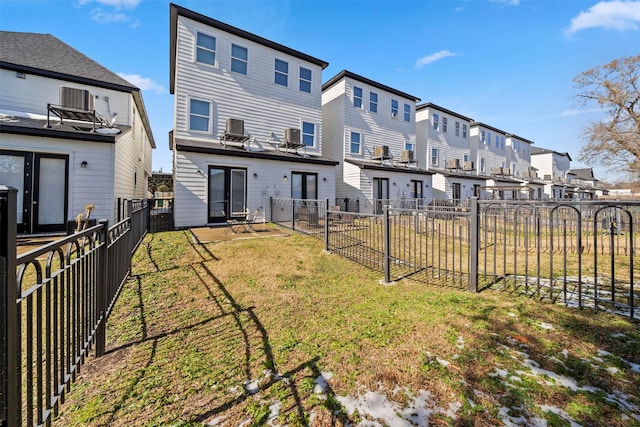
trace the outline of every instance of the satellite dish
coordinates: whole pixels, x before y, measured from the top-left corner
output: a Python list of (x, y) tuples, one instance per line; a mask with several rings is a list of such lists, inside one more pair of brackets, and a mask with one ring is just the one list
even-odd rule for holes
[(97, 132), (102, 134), (111, 135), (119, 134), (121, 132), (120, 129), (116, 128), (97, 128), (96, 131)]

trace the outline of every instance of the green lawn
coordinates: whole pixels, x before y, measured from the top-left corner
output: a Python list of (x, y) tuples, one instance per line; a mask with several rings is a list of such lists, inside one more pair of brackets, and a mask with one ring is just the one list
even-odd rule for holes
[(375, 420), (381, 425), (492, 425), (545, 420), (549, 426), (569, 425), (570, 421), (585, 425), (640, 426), (640, 327), (626, 318), (572, 309), (492, 290), (477, 294), (405, 280), (392, 287), (379, 285), (380, 275), (322, 250), (322, 242), (302, 235), (198, 245), (186, 230), (148, 235), (134, 257), (133, 278), (126, 286), (108, 323), (108, 354), (100, 359), (89, 358), (66, 400), (55, 426), (206, 425), (342, 425)]

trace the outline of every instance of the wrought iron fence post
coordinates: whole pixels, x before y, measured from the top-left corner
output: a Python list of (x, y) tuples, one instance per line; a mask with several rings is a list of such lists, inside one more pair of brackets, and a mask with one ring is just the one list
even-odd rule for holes
[(273, 206), (273, 198), (271, 195), (269, 198), (269, 208), (270, 222), (274, 223)]
[(21, 326), (19, 309), (17, 304), (18, 294), (16, 275), (17, 197), (17, 189), (10, 187), (0, 186), (0, 275), (2, 282), (0, 292), (0, 311), (4, 314), (0, 318), (0, 328), (2, 335), (0, 335), (0, 360), (3, 364), (0, 368), (0, 426), (21, 426), (21, 412), (22, 408), (21, 397), (21, 359), (20, 355), (21, 343)]
[(391, 257), (390, 219), (389, 212), (389, 206), (384, 204), (383, 210), (384, 220), (383, 224), (384, 240), (384, 262), (383, 260), (384, 268), (385, 282), (390, 284), (391, 280), (391, 273), (390, 269)]
[(468, 290), (474, 293), (478, 293), (478, 271), (479, 257), (480, 235), (480, 217), (479, 206), (477, 196), (470, 199), (470, 227), (469, 234), (470, 232), (469, 262), (469, 283)]
[(107, 292), (109, 280), (107, 268), (108, 264), (108, 228), (108, 221), (103, 219), (98, 222), (102, 227), (100, 230), (100, 246), (98, 260), (98, 266), (99, 270), (97, 275), (96, 292), (96, 307), (99, 313), (101, 320), (96, 331), (96, 342), (95, 351), (96, 357), (104, 356), (106, 344), (106, 320)]
[(293, 197), (291, 200), (291, 229), (294, 230), (295, 230), (295, 200)]
[(329, 199), (325, 199), (325, 211), (324, 224), (325, 250), (328, 251), (329, 249)]

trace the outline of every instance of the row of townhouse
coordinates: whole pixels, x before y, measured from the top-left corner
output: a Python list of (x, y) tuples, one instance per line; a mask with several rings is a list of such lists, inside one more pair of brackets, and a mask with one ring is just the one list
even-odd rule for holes
[(327, 199), (346, 208), (377, 213), (384, 204), (404, 201), (410, 205), (429, 202), (433, 199), (500, 198), (563, 198), (576, 195), (592, 197), (591, 193), (575, 191), (569, 180), (568, 154), (552, 152), (551, 171), (547, 171), (547, 150), (535, 149), (531, 141), (431, 103), (419, 104), (419, 98), (346, 70), (322, 84), (322, 71), (328, 66), (327, 62), (182, 7), (170, 4), (170, 91), (175, 99), (174, 126), (169, 139), (174, 163), (175, 225), (182, 227), (224, 222), (239, 214), (256, 210), (258, 219), (266, 218), (270, 198)]

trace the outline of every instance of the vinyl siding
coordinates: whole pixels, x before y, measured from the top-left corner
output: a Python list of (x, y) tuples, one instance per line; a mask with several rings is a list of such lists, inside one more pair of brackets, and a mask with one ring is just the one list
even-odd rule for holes
[[(175, 154), (175, 171), (176, 183), (174, 190), (175, 199), (180, 202), (174, 204), (174, 211), (175, 223), (177, 227), (201, 226), (207, 224), (208, 212), (208, 172), (210, 166), (225, 166), (246, 169), (247, 173), (247, 208), (252, 211), (259, 209), (257, 220), (269, 219), (269, 198), (291, 198), (291, 172), (303, 172), (318, 173), (318, 194), (320, 199), (328, 198), (331, 204), (335, 197), (335, 175), (333, 166), (302, 164), (270, 160), (241, 158), (228, 156), (215, 156), (206, 154), (185, 152), (180, 151)], [(286, 181), (283, 176), (288, 176)]]
[[(17, 151), (30, 151), (44, 153), (67, 155), (69, 159), (68, 166), (69, 191), (68, 198), (68, 220), (74, 220), (76, 215), (84, 211), (84, 205), (92, 203), (97, 205), (91, 216), (96, 219), (107, 219), (112, 224), (114, 220), (114, 193), (113, 186), (114, 144), (82, 141), (68, 141), (60, 139), (7, 134), (2, 134), (2, 149)], [(86, 161), (88, 164), (87, 168), (80, 168), (81, 161)]]
[[(0, 93), (0, 110), (6, 110), (26, 112), (43, 115), (47, 115), (47, 104), (59, 105), (59, 87), (62, 86), (88, 90), (94, 96), (94, 107), (97, 113), (107, 118), (111, 118), (111, 113), (117, 113), (116, 124), (130, 125), (130, 93), (117, 91), (38, 76), (27, 74), (25, 79), (16, 78), (16, 72), (2, 69), (0, 73), (0, 85), (2, 89)], [(53, 114), (52, 120), (59, 120)], [(109, 100), (107, 104), (105, 97)]]
[[(315, 146), (307, 148), (307, 154), (320, 154), (322, 137), (321, 89), (322, 72), (321, 67), (216, 29), (180, 16), (178, 20), (178, 36), (176, 62), (175, 111), (175, 136), (214, 141), (224, 132), (227, 118), (244, 119), (245, 134), (251, 135), (251, 144), (267, 149), (274, 149), (276, 144), (283, 141), (285, 128), (302, 128), (302, 121), (316, 123)], [(189, 101), (193, 98), (212, 102), (211, 131), (206, 133), (190, 132), (188, 120)], [(202, 32), (216, 38), (216, 67), (194, 62), (196, 32)], [(236, 44), (248, 49), (248, 72), (246, 76), (230, 71), (231, 44)], [(289, 65), (289, 87), (274, 84), (274, 62), (276, 58), (287, 61)], [(299, 90), (299, 66), (312, 70), (311, 94)]]
[[(425, 150), (420, 153), (420, 159), (427, 169), (444, 169), (446, 166), (446, 161), (456, 159), (460, 160), (460, 166), (462, 167), (465, 155), (478, 166), (471, 152), (471, 142), (469, 134), (470, 122), (448, 114), (440, 110), (433, 108), (426, 108), (420, 110), (417, 114), (417, 125), (419, 140), (419, 146)], [(432, 148), (439, 149), (439, 164), (436, 166), (431, 165), (431, 152)], [(455, 122), (460, 123), (460, 129), (459, 136), (455, 136)], [(434, 114), (438, 114), (438, 130), (434, 129)], [(467, 137), (463, 138), (463, 134), (462, 129), (463, 125), (467, 125)], [(443, 124), (446, 117), (447, 121), (447, 131), (444, 132)], [(477, 169), (471, 173), (477, 174)]]

